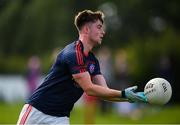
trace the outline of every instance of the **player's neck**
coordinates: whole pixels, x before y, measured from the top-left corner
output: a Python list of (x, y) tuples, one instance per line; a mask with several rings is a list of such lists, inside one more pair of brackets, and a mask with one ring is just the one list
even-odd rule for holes
[(89, 44), (91, 43), (89, 40), (82, 37), (79, 37), (79, 39), (82, 43), (84, 48), (84, 53), (87, 54), (93, 49), (93, 45)]

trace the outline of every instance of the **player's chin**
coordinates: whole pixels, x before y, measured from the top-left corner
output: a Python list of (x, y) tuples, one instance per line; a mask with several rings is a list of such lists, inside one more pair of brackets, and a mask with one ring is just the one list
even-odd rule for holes
[(99, 39), (101, 40), (97, 40), (95, 43), (95, 46), (98, 46), (102, 44), (102, 39)]
[(99, 40), (96, 44), (96, 46), (100, 46), (102, 42), (100, 41)]
[(102, 39), (101, 39), (97, 42), (100, 46), (102, 43)]

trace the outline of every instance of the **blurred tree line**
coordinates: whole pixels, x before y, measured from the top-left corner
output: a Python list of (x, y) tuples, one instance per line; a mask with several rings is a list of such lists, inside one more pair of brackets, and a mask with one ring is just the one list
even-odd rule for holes
[[(130, 65), (130, 72), (134, 79), (141, 83), (147, 82), (151, 78), (160, 76), (158, 70), (162, 64), (160, 62), (161, 57), (167, 57), (170, 61), (171, 67), (172, 83), (176, 83), (175, 88), (179, 88), (180, 79), (177, 72), (180, 70), (180, 43), (179, 41), (180, 37), (179, 33), (180, 23), (180, 0), (174, 0), (117, 0), (111, 1), (105, 0), (91, 1), (75, 0), (77, 1), (59, 0), (0, 0), (0, 73), (22, 73), (25, 71), (27, 60), (31, 55), (36, 55), (40, 56), (43, 62), (43, 69), (46, 71), (49, 67), (51, 60), (52, 51), (56, 48), (64, 47), (66, 44), (77, 39), (78, 35), (73, 22), (74, 16), (77, 12), (85, 9), (98, 10), (102, 10), (106, 16), (105, 21), (106, 35), (103, 41), (103, 44), (109, 46), (113, 53), (120, 49), (125, 49), (127, 52)], [(173, 93), (178, 97), (177, 91)]]

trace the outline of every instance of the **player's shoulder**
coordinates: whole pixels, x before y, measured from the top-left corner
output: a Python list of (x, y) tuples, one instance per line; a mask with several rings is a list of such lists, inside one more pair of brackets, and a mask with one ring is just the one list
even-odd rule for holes
[(63, 53), (64, 55), (68, 55), (74, 53), (75, 52), (74, 47), (74, 42), (70, 44), (69, 44), (63, 49)]
[(75, 41), (71, 43), (66, 46), (65, 47), (62, 51), (61, 54), (61, 56), (68, 58), (75, 57), (79, 54), (82, 53), (82, 47), (80, 43), (76, 41)]

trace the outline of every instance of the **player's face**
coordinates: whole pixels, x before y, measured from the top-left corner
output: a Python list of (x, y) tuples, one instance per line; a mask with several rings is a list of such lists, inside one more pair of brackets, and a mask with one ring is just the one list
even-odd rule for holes
[(105, 33), (105, 31), (104, 31), (102, 22), (99, 20), (95, 21), (97, 22), (91, 23), (89, 25), (89, 38), (93, 43), (95, 45), (100, 45), (103, 37), (104, 37)]

